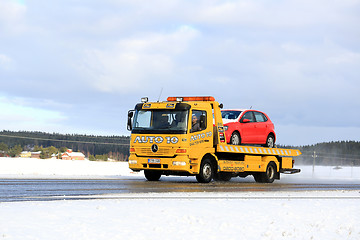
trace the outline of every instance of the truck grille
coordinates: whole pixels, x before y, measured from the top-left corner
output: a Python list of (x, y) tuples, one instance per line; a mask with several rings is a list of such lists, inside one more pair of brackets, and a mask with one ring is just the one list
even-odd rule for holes
[(152, 152), (151, 147), (146, 147), (148, 148), (136, 148), (136, 154), (139, 156), (172, 156), (174, 155), (174, 151), (173, 148), (165, 147), (159, 147), (158, 151), (156, 153)]

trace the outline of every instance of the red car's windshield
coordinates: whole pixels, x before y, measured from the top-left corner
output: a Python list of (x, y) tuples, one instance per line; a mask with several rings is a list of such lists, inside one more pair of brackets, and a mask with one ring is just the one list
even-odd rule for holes
[(242, 112), (243, 111), (221, 111), (222, 117), (224, 119), (237, 119)]

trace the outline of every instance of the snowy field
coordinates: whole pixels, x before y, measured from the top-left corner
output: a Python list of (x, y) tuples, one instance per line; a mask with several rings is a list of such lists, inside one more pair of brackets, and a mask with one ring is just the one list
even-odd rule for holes
[[(291, 192), (248, 192), (226, 193), (163, 193), (106, 195), (107, 199), (93, 200), (74, 200), (43, 202), (26, 202), (0, 203), (0, 239), (118, 239), (355, 239), (360, 239), (360, 191), (320, 191), (298, 192)], [(128, 168), (126, 163), (51, 160), (17, 159), (0, 158), (0, 178), (127, 178), (131, 177), (144, 179), (142, 173), (132, 173)], [(302, 173), (294, 175), (282, 175), (282, 183), (347, 183), (360, 184), (360, 168), (352, 167), (335, 168), (315, 166), (314, 174), (311, 166), (300, 166)], [(236, 181), (253, 181), (251, 177), (241, 180), (231, 180)]]

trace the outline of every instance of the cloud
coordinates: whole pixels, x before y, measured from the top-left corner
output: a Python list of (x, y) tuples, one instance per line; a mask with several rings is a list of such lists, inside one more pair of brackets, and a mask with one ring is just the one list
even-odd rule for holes
[(130, 90), (135, 90), (139, 88), (146, 88), (155, 83), (160, 83), (169, 79), (174, 72), (176, 61), (176, 57), (184, 53), (187, 49), (191, 41), (199, 35), (198, 31), (188, 26), (182, 26), (172, 33), (151, 33), (141, 34), (140, 36), (122, 39), (115, 43), (112, 47), (105, 49), (97, 49), (87, 50), (84, 61), (87, 65), (82, 65), (80, 69), (88, 74), (91, 85), (100, 91), (109, 92), (119, 92), (124, 93)]
[(11, 58), (4, 54), (0, 54), (0, 69), (9, 70), (11, 70), (15, 68), (14, 62)]
[[(353, 110), (360, 108), (360, 101), (358, 97), (360, 72), (359, 43), (360, 29), (356, 26), (360, 20), (358, 0), (327, 1), (294, 0), (273, 2), (265, 0), (255, 1), (246, 0), (226, 1), (216, 0), (202, 1), (156, 0), (149, 2), (139, 1), (95, 0), (85, 1), (30, 1), (0, 0), (0, 78), (2, 85), (1, 93), (6, 94), (15, 106), (50, 111), (49, 116), (56, 116), (53, 111), (66, 119), (56, 123), (64, 129), (71, 129), (75, 132), (81, 131), (114, 132), (126, 128), (126, 112), (144, 95), (155, 101), (163, 87), (162, 101), (169, 95), (213, 95), (227, 107), (252, 107), (267, 112), (276, 124), (284, 125), (290, 123), (306, 127), (358, 127), (360, 114)], [(341, 111), (342, 116), (351, 116), (346, 118), (333, 115)], [(24, 121), (19, 121), (21, 129)]]
[(205, 2), (196, 5), (197, 9), (193, 11), (198, 13), (193, 15), (195, 21), (209, 24), (236, 25), (251, 26), (256, 28), (261, 26), (274, 27), (301, 27), (310, 26), (313, 24), (339, 24), (351, 20), (351, 16), (346, 16), (348, 11), (353, 7), (357, 7), (360, 2), (356, 0), (334, 1), (319, 0), (321, 1), (299, 0), (283, 1), (277, 2), (244, 0), (236, 1), (220, 1), (214, 0)]
[(25, 25), (24, 21), (25, 19), (25, 15), (27, 10), (26, 6), (18, 2), (10, 0), (4, 0), (0, 1), (0, 32), (4, 32), (12, 34), (17, 34), (23, 31), (24, 31)]
[(27, 100), (22, 98), (16, 98), (0, 97), (0, 110), (1, 108), (0, 123), (2, 129), (13, 130), (41, 130), (48, 131), (51, 129), (57, 128), (68, 118), (62, 113), (57, 111), (45, 109), (45, 108), (27, 106)]

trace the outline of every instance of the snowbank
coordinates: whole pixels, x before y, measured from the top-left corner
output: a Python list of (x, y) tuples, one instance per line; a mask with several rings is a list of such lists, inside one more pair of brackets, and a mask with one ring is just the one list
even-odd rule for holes
[[(89, 178), (110, 177), (133, 176), (138, 176), (143, 177), (143, 172), (135, 173), (130, 170), (127, 162), (99, 162), (84, 160), (32, 159), (34, 158), (6, 158), (0, 157), (0, 177), (5, 178)], [(325, 166), (315, 166), (314, 173), (312, 167), (313, 166), (298, 166), (295, 168), (300, 168), (302, 173), (289, 175), (283, 174), (281, 176), (281, 181), (288, 182), (320, 182), (324, 180), (336, 182), (338, 180), (351, 182), (356, 181), (360, 182), (360, 167), (347, 167)], [(253, 179), (250, 175), (246, 180), (253, 181)], [(235, 178), (239, 180), (241, 178)]]
[(52, 177), (62, 177), (66, 178), (77, 177), (94, 177), (127, 176), (138, 175), (130, 170), (127, 162), (103, 162), (83, 160), (70, 160), (48, 159), (20, 158), (8, 158), (0, 157), (0, 177), (7, 178), (23, 178), (30, 177), (28, 178), (37, 177), (43, 178)]

